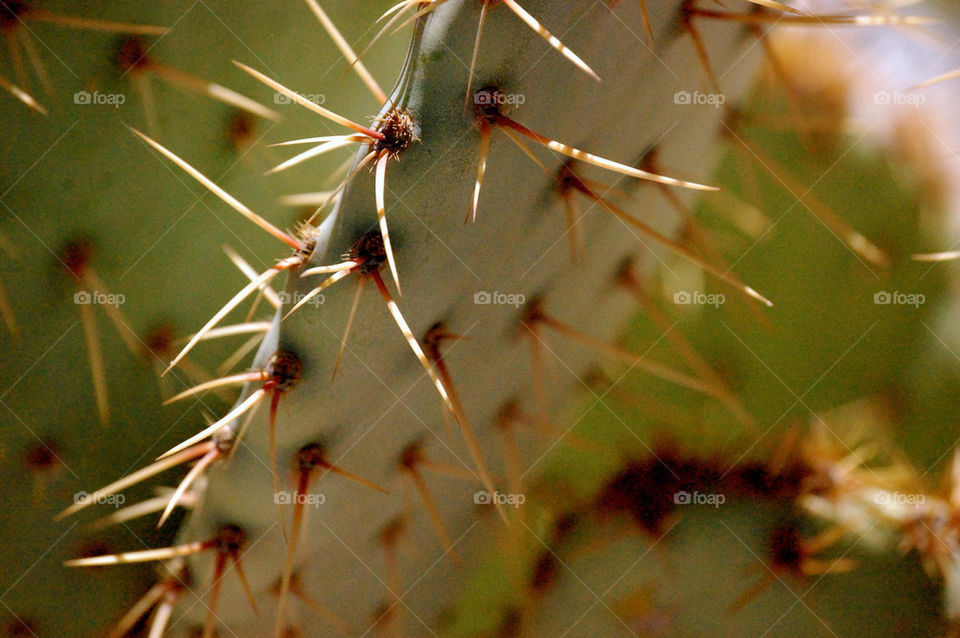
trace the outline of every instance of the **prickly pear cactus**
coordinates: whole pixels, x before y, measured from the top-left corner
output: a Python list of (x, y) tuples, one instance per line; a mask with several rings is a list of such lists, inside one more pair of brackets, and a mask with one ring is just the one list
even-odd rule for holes
[[(3, 477), (12, 499), (2, 529), (4, 629), (11, 635), (451, 635), (782, 635), (935, 634), (957, 620), (951, 490), (934, 486), (952, 447), (950, 391), (957, 379), (936, 312), (947, 296), (946, 266), (930, 267), (943, 200), (933, 194), (942, 179), (900, 151), (860, 145), (866, 133), (846, 131), (843, 81), (803, 62), (820, 43), (771, 45), (770, 26), (887, 28), (925, 26), (926, 18), (875, 8), (825, 12), (767, 2), (622, 2), (445, 0), (340, 4), (290, 1), (282, 7), (244, 2), (121, 8), (108, 3), (0, 3), (11, 52), (4, 74), (3, 243)], [(888, 103), (919, 95), (897, 90)]]

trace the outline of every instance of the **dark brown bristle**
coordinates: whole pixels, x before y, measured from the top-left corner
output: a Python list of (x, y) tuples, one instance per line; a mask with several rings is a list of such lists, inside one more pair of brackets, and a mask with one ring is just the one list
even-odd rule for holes
[(688, 29), (694, 15), (696, 8), (696, 0), (684, 0), (680, 10), (680, 25)]
[(387, 601), (382, 601), (376, 608), (371, 616), (374, 626), (382, 622), (387, 623), (394, 615), (396, 611), (396, 607), (395, 604)]
[(788, 523), (777, 526), (771, 533), (768, 546), (772, 563), (775, 569), (784, 570), (799, 573), (801, 565), (804, 559), (804, 554), (802, 538), (796, 524)]
[(498, 87), (492, 86), (487, 86), (476, 91), (473, 96), (474, 110), (475, 117), (492, 125), (496, 123), (501, 114), (501, 106), (504, 102), (502, 93)]
[(607, 484), (598, 498), (597, 505), (601, 513), (623, 513), (631, 515), (639, 527), (650, 534), (660, 535), (666, 517), (675, 510), (677, 504), (675, 500), (677, 493), (709, 490), (718, 484), (721, 473), (713, 464), (694, 459), (683, 458), (671, 450), (663, 450), (644, 460), (631, 462)]
[(498, 638), (516, 638), (521, 635), (522, 619), (522, 614), (520, 610), (514, 607), (512, 607), (504, 611), (503, 616), (500, 622), (497, 634)]
[(38, 442), (26, 451), (26, 462), (29, 469), (40, 472), (50, 471), (58, 466), (60, 462), (56, 450), (55, 444), (47, 442)]
[(514, 422), (519, 419), (520, 409), (519, 400), (515, 397), (507, 400), (503, 403), (498, 411), (495, 421), (496, 426), (503, 429), (511, 427)]
[(301, 379), (303, 367), (302, 362), (299, 357), (290, 351), (280, 350), (273, 355), (268, 363), (267, 370), (270, 376), (269, 382), (272, 390), (280, 392), (286, 392), (292, 389)]
[(220, 528), (217, 538), (217, 546), (220, 552), (231, 555), (236, 555), (246, 542), (246, 534), (241, 528), (235, 525), (225, 525)]
[(437, 322), (425, 333), (422, 341), (424, 346), (427, 350), (434, 351), (438, 351), (440, 345), (445, 339), (450, 338), (449, 332), (445, 328), (442, 323)]
[(401, 152), (417, 139), (416, 126), (408, 111), (400, 108), (393, 108), (379, 118), (375, 126), (375, 130), (383, 135), (385, 139), (377, 140), (372, 149), (378, 153), (385, 150), (393, 156)]
[(305, 471), (309, 471), (317, 467), (326, 465), (324, 447), (316, 443), (311, 443), (299, 449), (296, 456), (296, 462), (300, 470)]
[(548, 550), (544, 550), (538, 557), (535, 563), (531, 576), (530, 583), (534, 592), (541, 593), (550, 588), (556, 581), (558, 569), (558, 562), (554, 555)]
[(759, 462), (746, 462), (728, 473), (724, 481), (725, 488), (734, 493), (747, 497), (755, 497), (767, 499), (773, 499), (792, 500), (798, 497), (808, 486), (812, 471), (809, 467), (800, 463), (793, 463), (776, 472)]
[(573, 160), (568, 160), (558, 171), (557, 177), (558, 183), (557, 187), (562, 195), (566, 195), (572, 191), (578, 192), (594, 200), (599, 197), (595, 190), (576, 173)]
[[(297, 591), (302, 587), (300, 575), (297, 572), (290, 575), (289, 583), (290, 591)], [(278, 577), (270, 589), (271, 594), (275, 596), (279, 595), (281, 593), (282, 585), (282, 577)]]
[(121, 70), (126, 72), (137, 69), (146, 68), (150, 63), (147, 53), (147, 48), (142, 38), (135, 36), (124, 37), (119, 46), (116, 55), (116, 61)]
[(400, 455), (399, 466), (404, 469), (410, 471), (415, 471), (417, 466), (421, 461), (423, 457), (421, 443), (416, 442), (410, 444), (404, 448)]
[(30, 9), (29, 5), (25, 2), (14, 0), (2, 0), (0, 3), (0, 29), (13, 29), (19, 26), (25, 15)]
[(577, 176), (572, 167), (572, 161), (566, 161), (558, 170), (557, 176), (558, 184), (558, 188), (563, 195), (571, 190), (578, 190), (582, 192), (585, 186), (582, 180)]
[(459, 336), (449, 331), (443, 323), (437, 321), (424, 335), (422, 341), (423, 346), (429, 359), (439, 365), (442, 365), (442, 355), (441, 348), (444, 341), (459, 339)]
[(227, 125), (227, 139), (235, 148), (242, 149), (247, 147), (250, 142), (254, 139), (256, 128), (256, 121), (253, 115), (245, 111), (237, 110), (229, 119)]
[(114, 548), (107, 541), (100, 539), (92, 539), (80, 543), (72, 553), (72, 555), (86, 558), (91, 557), (110, 555), (116, 553)]
[(170, 354), (175, 337), (175, 331), (172, 325), (167, 323), (163, 323), (151, 330), (144, 338), (144, 344), (149, 351), (162, 357)]
[(639, 166), (642, 169), (651, 172), (658, 172), (658, 165), (659, 149), (655, 146), (649, 149), (641, 158)]
[(586, 370), (583, 376), (583, 380), (585, 384), (599, 394), (606, 395), (608, 390), (611, 386), (611, 382), (597, 366), (592, 366)]
[(571, 512), (561, 515), (554, 524), (553, 531), (553, 539), (556, 544), (562, 542), (572, 534), (580, 523), (580, 515), (576, 512)]
[(654, 459), (632, 463), (609, 482), (599, 496), (598, 505), (601, 512), (630, 514), (643, 530), (655, 535), (660, 533), (664, 520), (675, 508), (673, 496), (679, 489), (679, 481), (672, 472)]
[(350, 258), (360, 263), (357, 269), (362, 275), (367, 275), (378, 270), (386, 260), (386, 252), (382, 236), (379, 232), (368, 232), (361, 237), (352, 247), (350, 253)]
[(380, 532), (379, 537), (384, 546), (390, 547), (395, 545), (400, 537), (406, 529), (406, 523), (404, 519), (400, 517), (395, 517), (386, 523)]
[(62, 263), (73, 276), (79, 279), (83, 277), (88, 266), (93, 253), (93, 247), (91, 242), (85, 239), (81, 239), (67, 243), (60, 252), (59, 259)]
[(41, 635), (38, 626), (32, 621), (23, 617), (19, 617), (7, 623), (4, 629), (4, 636), (11, 638), (35, 638)]
[[(532, 327), (543, 320), (546, 316), (543, 301), (540, 297), (533, 297), (526, 305), (523, 309), (520, 320), (522, 325)], [(524, 330), (521, 335), (526, 333)]]
[(634, 258), (628, 257), (621, 262), (617, 268), (615, 276), (615, 281), (621, 285), (628, 288), (634, 288), (639, 285), (634, 266)]
[(193, 574), (185, 564), (175, 575), (167, 579), (170, 591), (177, 594), (191, 588), (194, 584)]

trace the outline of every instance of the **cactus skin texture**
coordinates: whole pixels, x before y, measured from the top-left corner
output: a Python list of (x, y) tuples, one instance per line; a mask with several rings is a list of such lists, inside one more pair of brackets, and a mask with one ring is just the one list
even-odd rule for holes
[[(465, 338), (452, 344), (444, 357), (484, 450), (496, 449), (497, 432), (490, 427), (505, 404), (517, 398), (526, 411), (536, 412), (528, 335), (524, 336), (522, 305), (476, 304), (474, 294), (497, 291), (527, 300), (540, 299), (551, 313), (603, 339), (613, 336), (612, 316), (623, 315), (633, 303), (612, 286), (617, 267), (628, 255), (649, 264), (652, 254), (608, 212), (592, 211), (583, 221), (590, 246), (604, 246), (572, 264), (566, 241), (563, 206), (554, 181), (496, 130), (476, 224), (465, 224), (479, 156), (479, 136), (470, 111), (463, 113), (467, 71), (480, 4), (450, 2), (427, 17), (392, 100), (414, 116), (421, 138), (387, 166), (387, 212), (404, 295), (398, 301), (418, 339), (436, 322)], [(354, 627), (376, 620), (378, 607), (394, 603), (382, 580), (387, 570), (377, 535), (396, 519), (406, 525), (396, 550), (405, 554), (411, 538), (427, 539), (413, 555), (404, 555), (402, 577), (420, 580), (396, 611), (409, 631), (425, 631), (417, 616), (430, 625), (437, 599), (458, 579), (457, 569), (431, 531), (428, 518), (398, 466), (403, 448), (419, 443), (428, 459), (474, 468), (463, 442), (444, 429), (443, 404), (369, 283), (360, 303), (355, 328), (335, 382), (329, 382), (355, 285), (355, 275), (326, 290), (323, 306), (298, 310), (268, 336), (253, 367), (261, 366), (278, 348), (296, 352), (304, 362), (303, 381), (282, 399), (276, 435), (280, 477), (292, 476), (296, 450), (310, 442), (324, 443), (337, 464), (391, 490), (389, 498), (332, 475), (323, 478), (324, 509), (309, 518), (298, 553), (304, 581), (313, 592), (323, 580), (325, 604), (350, 598), (367, 602), (342, 612)], [(497, 85), (504, 96), (524, 99), (511, 115), (535, 131), (549, 131), (573, 145), (634, 164), (656, 143), (663, 162), (693, 176), (706, 175), (711, 162), (694, 133), (717, 128), (718, 110), (692, 107), (689, 117), (673, 116), (675, 92), (698, 86), (700, 67), (671, 10), (664, 6), (652, 15), (659, 62), (604, 8), (552, 2), (528, 7), (532, 12), (552, 16), (555, 29), (574, 50), (617, 32), (620, 49), (599, 55), (591, 66), (610, 80), (600, 85), (551, 52), (511, 13), (500, 7), (490, 13), (484, 32), (509, 46), (482, 44), (474, 87)], [(269, 470), (255, 460), (269, 458), (266, 410), (253, 419), (232, 462), (210, 472), (202, 516), (189, 518), (178, 540), (207, 538), (222, 521), (234, 520), (260, 541), (244, 560), (255, 596), (266, 599), (280, 577), (276, 558), (285, 546), (276, 524)], [(325, 220), (310, 265), (334, 264), (376, 223), (373, 175), (363, 172), (350, 183), (335, 211)], [(458, 554), (471, 555), (490, 538), (475, 525), (478, 479), (457, 480), (422, 471)], [(552, 372), (545, 387), (548, 403), (559, 408), (595, 355), (577, 344), (550, 344), (565, 367)], [(239, 616), (223, 621), (263, 633), (273, 620), (268, 613), (257, 621), (238, 583), (226, 581), (221, 595), (224, 607)], [(730, 65), (749, 42), (738, 25), (719, 25), (710, 33), (716, 64)], [(644, 221), (672, 233), (663, 202), (643, 208)], [(288, 294), (294, 300), (308, 293), (317, 280), (291, 278)], [(210, 579), (210, 562), (204, 556), (191, 563), (198, 580)], [(585, 126), (581, 113), (602, 108), (610, 114)], [(492, 475), (504, 476), (502, 461), (487, 453)], [(622, 19), (642, 24), (635, 8), (623, 7)], [(555, 173), (564, 160), (547, 156), (542, 161)], [(202, 622), (206, 609), (193, 607), (193, 622)], [(551, 441), (531, 442), (530, 450), (545, 450)], [(673, 68), (686, 70), (680, 80), (672, 75)], [(365, 401), (342, 400), (344, 396), (366, 397)], [(314, 572), (312, 561), (326, 557)], [(597, 90), (608, 96), (598, 105)]]
[[(741, 109), (761, 57), (752, 30), (739, 22), (702, 18), (693, 22), (723, 94), (709, 93), (704, 64), (683, 17), (689, 2), (587, 4), (574, 0), (524, 0), (523, 4), (603, 79), (599, 84), (531, 31), (505, 3), (449, 0), (415, 22), (408, 52), (402, 34), (379, 42), (366, 60), (379, 78), (400, 77), (378, 122), (401, 109), (410, 116), (414, 138), (386, 162), (386, 219), (403, 295), (395, 288), (385, 256), (378, 272), (449, 394), (456, 387), (458, 424), (402, 335), (369, 272), (353, 272), (285, 319), (287, 312), (323, 279), (297, 276), (306, 268), (339, 263), (378, 227), (374, 170), (358, 171), (321, 225), (300, 234), (311, 241), (308, 260), (275, 279), (285, 294), (267, 332), (248, 369), (268, 372), (245, 386), (234, 407), (267, 389), (258, 411), (217, 431), (206, 468), (189, 492), (192, 511), (155, 530), (152, 517), (82, 535), (74, 519), (50, 523), (78, 489), (91, 491), (143, 465), (229, 411), (231, 402), (209, 393), (162, 412), (158, 399), (197, 381), (179, 366), (158, 385), (154, 376), (174, 355), (155, 326), (194, 331), (245, 282), (219, 253), (218, 243), (238, 244), (258, 272), (290, 255), (212, 198), (122, 125), (139, 127), (277, 225), (293, 227), (296, 216), (275, 214), (277, 195), (320, 190), (344, 157), (322, 158), (270, 177), (258, 175), (284, 157), (261, 143), (341, 132), (327, 121), (286, 104), (228, 65), (233, 57), (361, 122), (378, 107), (354, 76), (328, 72), (313, 91), (318, 68), (346, 69), (303, 4), (291, 2), (280, 31), (265, 36), (254, 27), (277, 19), (275, 8), (247, 2), (197, 6), (149, 52), (151, 58), (242, 91), (285, 116), (283, 122), (238, 116), (218, 102), (162, 89), (155, 92), (157, 121), (149, 128), (131, 79), (103, 67), (118, 41), (86, 32), (63, 53), (72, 66), (53, 70), (53, 84), (72, 89), (48, 100), (49, 122), (6, 97), (3, 167), (4, 240), (11, 245), (2, 280), (22, 333), (2, 355), (4, 426), (2, 477), (13, 499), (2, 526), (3, 601), (9, 635), (103, 635), (139, 597), (156, 591), (162, 609), (132, 631), (145, 634), (169, 610), (169, 634), (274, 635), (284, 557), (295, 556), (281, 635), (698, 635), (717, 630), (739, 635), (844, 635), (942, 632), (935, 587), (923, 577), (916, 553), (900, 562), (890, 542), (859, 552), (865, 534), (840, 506), (863, 504), (868, 492), (829, 491), (821, 484), (857, 440), (817, 440), (818, 424), (848, 423), (831, 410), (867, 395), (889, 409), (892, 386), (917, 390), (922, 374), (906, 363), (935, 343), (916, 335), (929, 310), (879, 315), (871, 300), (879, 285), (943, 298), (943, 279), (920, 277), (907, 255), (929, 247), (918, 231), (917, 195), (867, 152), (848, 158), (839, 131), (810, 160), (801, 135), (763, 132), (763, 147), (810, 184), (826, 173), (829, 199), (843, 220), (876, 242), (893, 263), (884, 269), (866, 265), (818, 221), (796, 222), (751, 253), (749, 240), (703, 200), (696, 219), (723, 239), (738, 276), (778, 304), (769, 311), (728, 284), (707, 280), (651, 238), (582, 195), (577, 229), (587, 247), (572, 260), (561, 181), (568, 158), (529, 142), (540, 168), (495, 126), (476, 222), (466, 223), (482, 148), (467, 85), (478, 22), (486, 15), (471, 90), (497, 87), (507, 115), (536, 132), (631, 166), (705, 183), (722, 157), (717, 184), (764, 211), (790, 210), (780, 178), (750, 173), (721, 132), (750, 137), (752, 113), (777, 101), (761, 94)], [(638, 357), (686, 368), (648, 312), (640, 313), (622, 270), (628, 261), (647, 290), (695, 288), (726, 297), (724, 308), (681, 315), (680, 326), (736, 398), (708, 396), (632, 369), (629, 378), (593, 346), (562, 335), (567, 325), (604, 343), (621, 343)], [(840, 521), (851, 531), (834, 557), (857, 557), (859, 568), (812, 603), (782, 591), (730, 611), (756, 579), (732, 573), (760, 560), (782, 579), (818, 578), (800, 543)], [(603, 183), (629, 213), (664, 234), (695, 245), (665, 190), (691, 205), (694, 192), (640, 181), (573, 161), (577, 176)], [(211, 541), (213, 548), (150, 569), (134, 565), (63, 570), (64, 558)], [(901, 409), (895, 439), (925, 468), (950, 444), (949, 429), (912, 425), (937, 408)], [(99, 425), (83, 332), (92, 307), (99, 327), (111, 409), (107, 425)], [(497, 491), (526, 501), (506, 511), (509, 527), (475, 496), (487, 487), (461, 432), (467, 415)], [(90, 15), (141, 24), (178, 24), (184, 8), (165, 3), (135, 9), (91, 2)], [(352, 40), (369, 33), (382, 2), (325, 7)], [(106, 289), (124, 296), (121, 333), (141, 356), (131, 356), (105, 312), (72, 296)], [(680, 509), (672, 498), (681, 490), (725, 495), (725, 510)], [(121, 109), (63, 103), (78, 88), (125, 95)], [(868, 507), (868, 522), (899, 538), (920, 538), (888, 509)], [(307, 486), (311, 500), (291, 554), (292, 506), (276, 499)], [(212, 341), (190, 353), (190, 360), (212, 367), (232, 349)], [(783, 410), (840, 360), (837, 382), (802, 397), (804, 410)], [(336, 379), (331, 378), (360, 279), (366, 282)], [(210, 51), (196, 33), (235, 35), (229, 52)], [(869, 354), (850, 351), (874, 320), (879, 326)], [(909, 449), (910, 434), (930, 430), (943, 445)], [(722, 95), (728, 108), (685, 102), (681, 95)], [(150, 483), (121, 491), (128, 504), (152, 496)], [(440, 341), (443, 367), (433, 353), (438, 324), (461, 338)], [(912, 481), (865, 482), (869, 489), (907, 490)], [(870, 591), (878, 600), (849, 612), (858, 592)], [(814, 285), (846, 272), (846, 289)], [(51, 194), (52, 175), (67, 175), (62, 192)], [(887, 416), (854, 427), (882, 430)], [(256, 611), (237, 577), (241, 565)], [(906, 601), (896, 599), (897, 586), (915, 593)], [(68, 200), (70, 215), (48, 212)], [(440, 531), (423, 494), (436, 504)], [(755, 11), (746, 1), (730, 11)]]

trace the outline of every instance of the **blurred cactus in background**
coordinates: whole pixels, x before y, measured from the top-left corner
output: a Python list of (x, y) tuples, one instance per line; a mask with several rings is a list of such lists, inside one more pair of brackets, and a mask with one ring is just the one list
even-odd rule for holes
[(951, 49), (960, 20), (954, 3), (732, 1), (428, 0), (141, 3), (0, 0), (0, 26), (9, 42), (0, 60), (0, 320), (0, 466), (8, 500), (0, 527), (0, 636), (444, 636), (955, 635), (960, 625), (957, 433), (960, 347), (954, 258), (960, 133), (954, 124), (960, 59)]

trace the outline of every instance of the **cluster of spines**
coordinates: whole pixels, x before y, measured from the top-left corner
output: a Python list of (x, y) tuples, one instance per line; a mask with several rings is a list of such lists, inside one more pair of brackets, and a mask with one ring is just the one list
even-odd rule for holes
[[(523, 559), (517, 559), (521, 585), (500, 601), (502, 611), (496, 635), (520, 635), (519, 627), (535, 628), (537, 616), (546, 607), (542, 599), (571, 575), (575, 576), (597, 555), (636, 533), (656, 547), (683, 521), (677, 494), (724, 494), (726, 505), (760, 503), (774, 515), (764, 530), (766, 542), (763, 554), (752, 553), (758, 574), (720, 613), (739, 614), (777, 581), (805, 583), (854, 571), (860, 562), (850, 552), (867, 535), (881, 537), (891, 530), (899, 552), (916, 551), (933, 577), (945, 577), (954, 566), (957, 544), (951, 525), (957, 515), (956, 491), (960, 454), (954, 456), (946, 490), (922, 487), (917, 472), (883, 441), (856, 435), (840, 438), (823, 422), (825, 417), (817, 416), (807, 430), (792, 429), (773, 446), (765, 460), (738, 459), (732, 463), (725, 455), (686, 451), (678, 444), (661, 444), (639, 458), (628, 454), (602, 482), (585, 497), (571, 498), (561, 485), (549, 485), (550, 492), (561, 491), (562, 500), (543, 495), (545, 500), (563, 502), (548, 510), (549, 523), (531, 531)], [(659, 603), (655, 584), (646, 584), (603, 603), (622, 622), (668, 620), (677, 611)], [(912, 504), (899, 503), (896, 494), (915, 496)]]

